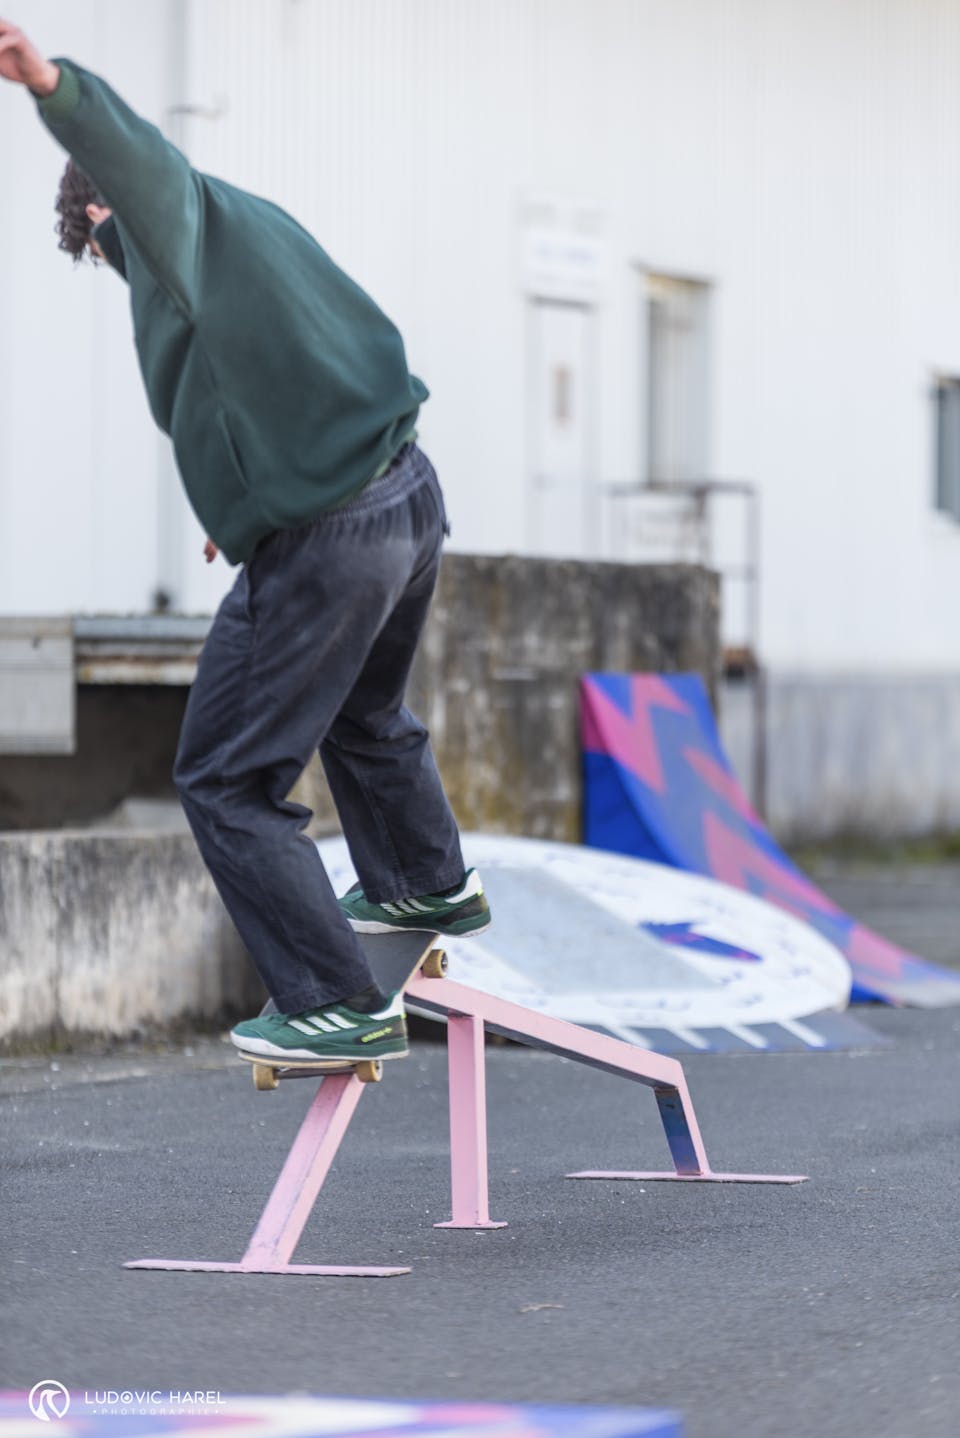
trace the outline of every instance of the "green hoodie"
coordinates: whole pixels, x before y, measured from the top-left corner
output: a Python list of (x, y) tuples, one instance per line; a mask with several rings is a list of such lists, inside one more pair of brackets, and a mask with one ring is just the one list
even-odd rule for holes
[(58, 60), (61, 78), (55, 92), (37, 103), (46, 126), (98, 188), (114, 215), (123, 260), (104, 247), (129, 282), (137, 351), (152, 413), (159, 427), (171, 436), (188, 497), (204, 529), (232, 563), (247, 560), (262, 537), (275, 530), (295, 528), (346, 502), (383, 469), (411, 433), (427, 388), (408, 371), (402, 339), (394, 325), (302, 227), (276, 205), (193, 170), (185, 157), (99, 78), (68, 61)]

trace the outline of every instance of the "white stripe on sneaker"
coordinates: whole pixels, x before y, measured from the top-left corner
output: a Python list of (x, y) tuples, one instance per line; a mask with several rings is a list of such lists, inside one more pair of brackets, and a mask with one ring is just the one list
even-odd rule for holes
[(327, 1034), (336, 1032), (336, 1026), (320, 1014), (306, 1016), (306, 1022), (315, 1026), (315, 1030)]
[(334, 1012), (329, 1014), (329, 1020), (331, 1024), (337, 1025), (342, 1029), (349, 1030), (357, 1027), (357, 1024), (343, 1016)]

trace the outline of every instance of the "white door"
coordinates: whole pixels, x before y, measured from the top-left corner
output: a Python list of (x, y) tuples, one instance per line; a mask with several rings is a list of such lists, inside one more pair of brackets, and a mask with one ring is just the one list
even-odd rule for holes
[(589, 434), (588, 359), (589, 309), (580, 305), (538, 302), (530, 307), (530, 386), (531, 443), (527, 530), (528, 551), (537, 555), (583, 557), (592, 551), (588, 450)]

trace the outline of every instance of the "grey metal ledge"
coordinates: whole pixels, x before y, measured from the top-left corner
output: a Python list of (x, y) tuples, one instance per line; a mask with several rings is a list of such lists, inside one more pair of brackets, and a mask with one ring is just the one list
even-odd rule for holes
[(73, 626), (77, 683), (83, 684), (119, 684), (190, 685), (195, 675), (197, 657), (213, 621), (210, 616), (153, 615), (76, 617)]

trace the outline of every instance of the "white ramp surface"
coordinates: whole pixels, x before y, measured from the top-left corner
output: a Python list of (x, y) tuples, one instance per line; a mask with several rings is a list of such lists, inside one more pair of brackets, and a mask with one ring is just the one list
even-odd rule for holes
[[(444, 938), (452, 978), (553, 1016), (599, 1029), (642, 1045), (671, 1052), (717, 1049), (752, 1051), (830, 1047), (872, 1037), (861, 1027), (835, 1017), (847, 1005), (852, 977), (842, 953), (809, 926), (769, 904), (716, 881), (597, 849), (496, 835), (464, 834), (465, 861), (480, 871), (493, 913), (493, 926), (478, 938)], [(317, 845), (336, 890), (342, 893), (356, 881), (344, 839), (328, 839)]]

